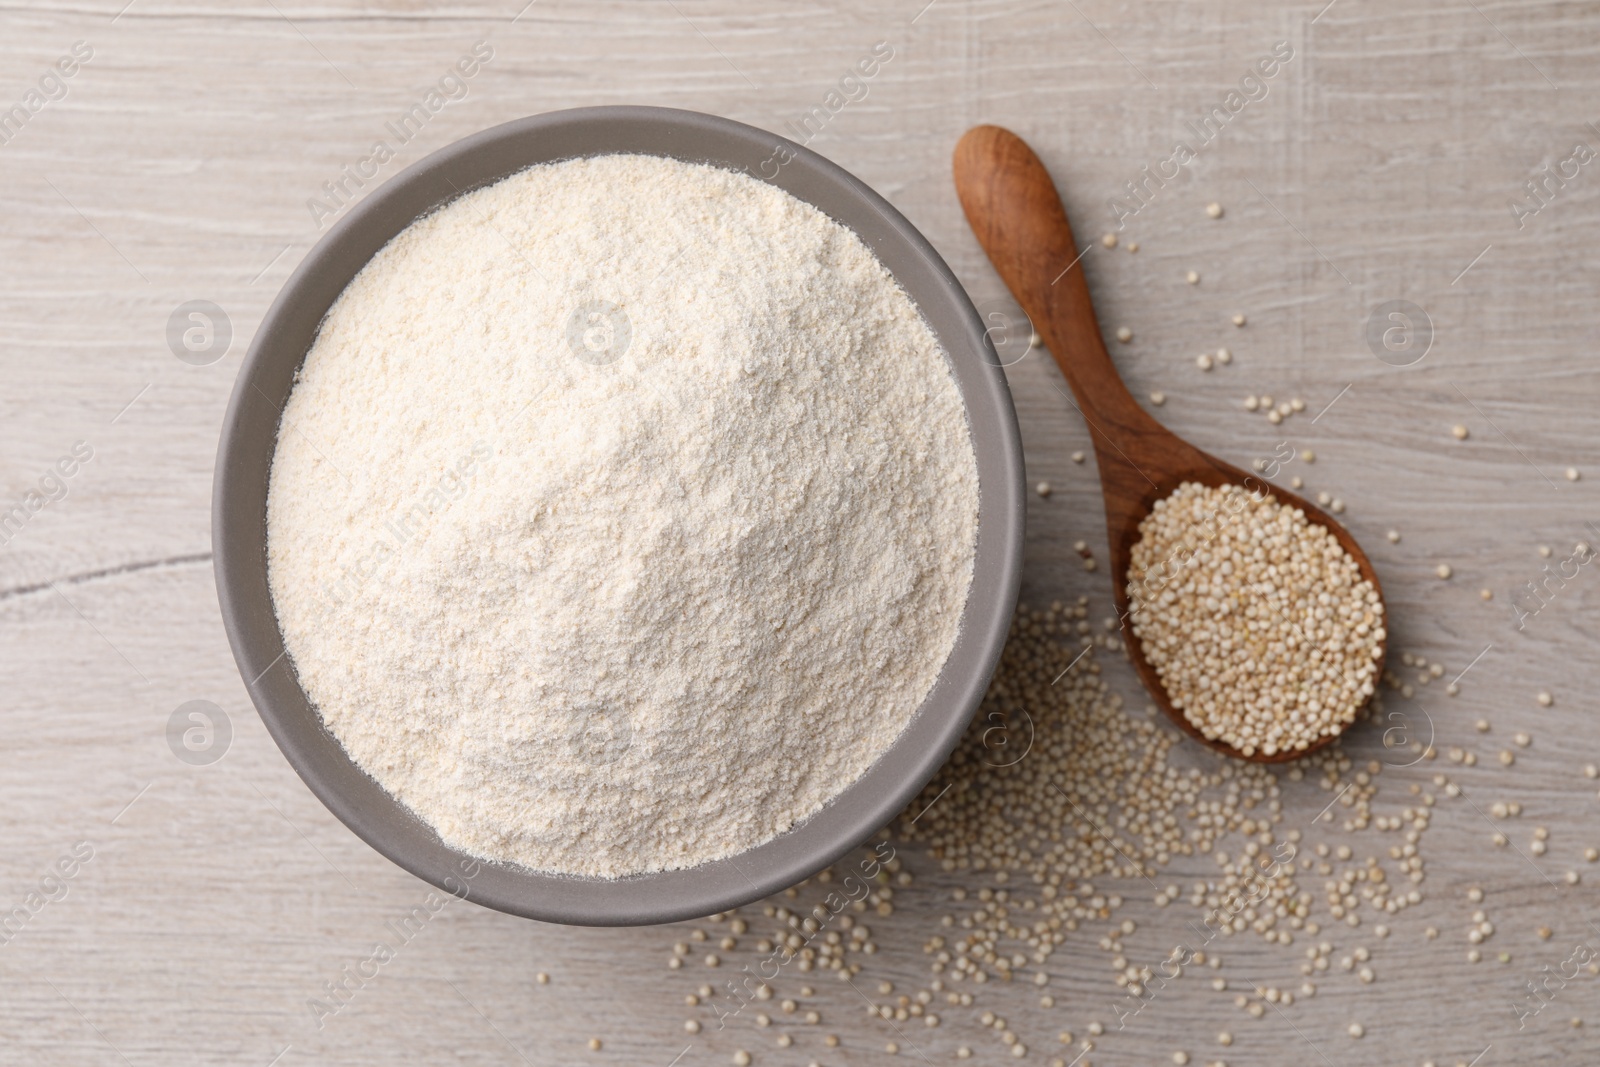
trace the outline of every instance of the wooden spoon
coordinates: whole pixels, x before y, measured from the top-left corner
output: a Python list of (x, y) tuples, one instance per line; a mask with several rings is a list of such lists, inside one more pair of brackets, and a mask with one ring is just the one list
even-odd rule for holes
[[(1382, 596), (1372, 563), (1346, 529), (1310, 503), (1199, 450), (1164, 428), (1135, 401), (1116, 371), (1101, 337), (1081, 262), (1088, 254), (1078, 252), (1062, 202), (1043, 164), (1023, 140), (1004, 128), (984, 125), (969, 130), (956, 145), (953, 163), (954, 181), (968, 221), (988, 257), (1034, 325), (1068, 381), (1091, 431), (1104, 495), (1115, 600), (1131, 660), (1159, 706), (1185, 733), (1217, 750), (1236, 757), (1270, 763), (1298, 759), (1332, 742), (1337, 732), (1296, 751), (1246, 754), (1223, 741), (1207, 739), (1171, 702), (1131, 626), (1126, 580), (1132, 547), (1140, 540), (1139, 525), (1155, 503), (1187, 480), (1211, 487), (1234, 483), (1254, 492), (1269, 492), (1328, 529)], [(1381, 642), (1373, 684), (1382, 678), (1385, 642)]]

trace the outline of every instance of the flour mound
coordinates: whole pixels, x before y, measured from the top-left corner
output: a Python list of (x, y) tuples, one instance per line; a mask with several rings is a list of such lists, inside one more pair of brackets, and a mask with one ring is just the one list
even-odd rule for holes
[(693, 866), (745, 851), (793, 828), (853, 782), (901, 735), (954, 646), (972, 574), (977, 518), (977, 469), (962, 403), (941, 348), (908, 297), (855, 234), (785, 192), (735, 171), (626, 154), (541, 165), (464, 196), (398, 234), (349, 284), (324, 321), (283, 413), (268, 498), (269, 581), (290, 660), (327, 727), (370, 775), (457, 849), (539, 870), (605, 878)]

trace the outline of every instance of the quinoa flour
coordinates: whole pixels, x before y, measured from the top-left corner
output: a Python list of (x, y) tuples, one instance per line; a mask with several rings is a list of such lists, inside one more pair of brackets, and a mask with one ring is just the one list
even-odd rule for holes
[(400, 233), (353, 279), (323, 322), (283, 412), (268, 498), (269, 582), (290, 660), (325, 724), (366, 772), (458, 849), (540, 870), (606, 878), (695, 865), (742, 852), (793, 828), (858, 778), (904, 730), (954, 646), (971, 578), (977, 526), (977, 471), (963, 406), (941, 348), (906, 294), (854, 233), (781, 190), (736, 172), (648, 156), (608, 156), (537, 166), (458, 199)]

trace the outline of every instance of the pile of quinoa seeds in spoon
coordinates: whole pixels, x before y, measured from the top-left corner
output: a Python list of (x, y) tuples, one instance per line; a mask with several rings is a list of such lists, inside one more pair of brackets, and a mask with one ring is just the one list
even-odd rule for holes
[(1224, 741), (1246, 756), (1301, 751), (1348, 726), (1374, 692), (1385, 633), (1381, 597), (1329, 530), (1267, 493), (1254, 493), (1234, 484), (1213, 488), (1187, 481), (1155, 505), (1140, 525), (1141, 538), (1132, 550), (1127, 585), (1132, 628), (1174, 706), (1208, 739)]

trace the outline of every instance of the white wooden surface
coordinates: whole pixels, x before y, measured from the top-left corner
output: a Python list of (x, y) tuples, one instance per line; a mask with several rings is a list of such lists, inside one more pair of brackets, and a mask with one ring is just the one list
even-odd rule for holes
[[(1182, 988), (1095, 1049), (1095, 1064), (1169, 1062), (1174, 1049), (1230, 1063), (1592, 1063), (1600, 1024), (1600, 979), (1575, 980), (1519, 1032), (1511, 1006), (1521, 984), (1594, 935), (1600, 868), (1576, 888), (1559, 881), (1599, 839), (1595, 786), (1581, 771), (1596, 755), (1594, 614), (1600, 582), (1587, 567), (1518, 632), (1512, 592), (1594, 533), (1600, 381), (1593, 372), (1600, 170), (1587, 165), (1521, 230), (1509, 206), (1537, 167), (1599, 145), (1600, 4), (1486, 0), (1447, 4), (968, 0), (880, 0), (847, 5), (651, 0), (505, 3), (188, 3), (94, 0), (0, 8), (0, 106), (18, 101), (77, 40), (94, 56), (0, 151), (0, 512), (19, 499), (79, 440), (94, 456), (0, 551), (0, 911), (23, 905), (57, 859), (87, 840), (94, 857), (0, 949), (0, 1064), (651, 1063), (725, 1063), (736, 1047), (774, 1064), (878, 1062), (894, 1033), (839, 982), (815, 983), (823, 1026), (733, 1027), (686, 1040), (683, 997), (707, 975), (664, 968), (680, 929), (593, 931), (555, 928), (454, 904), (319, 1030), (306, 1004), (426, 894), (423, 886), (366, 848), (311, 797), (251, 711), (219, 625), (208, 555), (210, 480), (216, 433), (241, 354), (274, 292), (319, 234), (305, 203), (485, 36), (495, 56), (383, 174), (469, 133), (529, 112), (635, 101), (706, 110), (780, 131), (813, 107), (881, 39), (895, 56), (812, 144), (892, 199), (939, 246), (980, 304), (1003, 293), (964, 224), (947, 175), (950, 148), (970, 124), (999, 121), (1030, 139), (1053, 169), (1085, 243), (1113, 222), (1106, 200), (1157, 160), (1279, 40), (1297, 54), (1189, 168), (1128, 222), (1120, 247), (1084, 256), (1105, 327), (1135, 330), (1116, 355), (1137, 395), (1164, 390), (1163, 420), (1204, 447), (1243, 464), (1285, 440), (1318, 456), (1284, 470), (1348, 502), (1345, 519), (1375, 555), (1393, 614), (1392, 645), (1467, 672), (1459, 698), (1423, 691), (1442, 748), (1467, 746), (1482, 762), (1452, 771), (1476, 805), (1520, 801), (1506, 849), (1466, 801), (1442, 799), (1425, 841), (1427, 902), (1395, 921), (1372, 986), (1339, 971), (1289, 1013), (1252, 1021), (1207, 987)], [(1036, 352), (1010, 370), (1032, 476), (1056, 487), (1030, 510), (1028, 593), (1109, 603), (1108, 575), (1081, 569), (1072, 541), (1104, 547), (1093, 466), (1069, 459), (1088, 439), (1048, 360)], [(1049, 1012), (1031, 987), (993, 985), (902, 1054), (944, 1064), (964, 1042), (995, 1063), (1003, 1050), (975, 1019), (985, 1007), (1007, 1017), (1043, 1064), (1057, 1030), (1111, 1017), (1111, 970), (1090, 941), (1058, 951)], [(906, 846), (917, 883), (900, 894), (862, 978), (915, 989), (954, 882)], [(1425, 307), (1436, 334), (1425, 360), (1404, 369), (1378, 361), (1362, 337), (1371, 309), (1394, 298)], [(232, 350), (210, 367), (180, 363), (165, 341), (169, 314), (191, 299), (214, 300), (232, 320)], [(192, 698), (220, 704), (235, 735), (220, 763), (186, 766), (167, 746), (167, 718)], [(1239, 937), (1228, 948), (1228, 976), (1298, 985), (1298, 952)], [(1134, 885), (1127, 910), (1152, 958), (1181, 936), (1181, 908), (1157, 911)], [(1466, 963), (1467, 885), (1482, 885), (1497, 929), (1482, 964)], [(1240, 408), (1247, 393), (1303, 398), (1308, 409), (1276, 427)], [(1378, 810), (1398, 810), (1407, 784), (1446, 768), (1443, 760), (1384, 776)], [(1308, 783), (1287, 793), (1287, 822), (1326, 802)], [(1518, 729), (1535, 738), (1509, 770), (1493, 758)], [(1202, 375), (1193, 357), (1226, 343), (1233, 364)], [(1551, 828), (1548, 855), (1525, 854), (1534, 825)], [(1111, 676), (1131, 698), (1136, 684), (1119, 663)], [(1380, 752), (1370, 728), (1351, 748)]]

